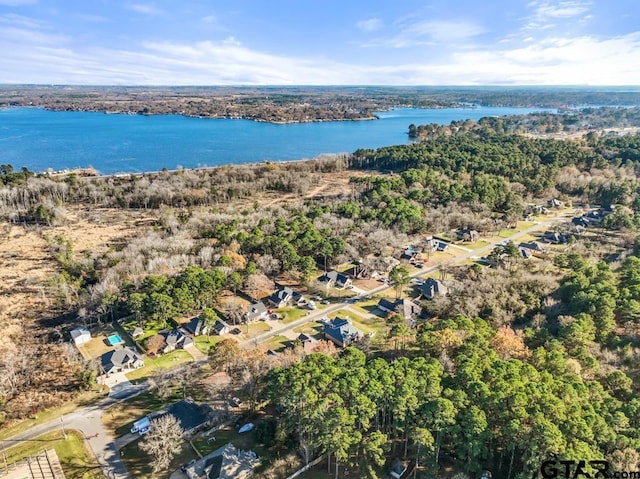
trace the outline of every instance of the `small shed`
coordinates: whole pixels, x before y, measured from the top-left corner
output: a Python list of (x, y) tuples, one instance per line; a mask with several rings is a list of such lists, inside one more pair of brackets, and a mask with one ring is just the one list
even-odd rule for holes
[(81, 345), (86, 343), (91, 340), (91, 335), (88, 329), (84, 327), (80, 327), (72, 330), (70, 334), (72, 339), (76, 345)]

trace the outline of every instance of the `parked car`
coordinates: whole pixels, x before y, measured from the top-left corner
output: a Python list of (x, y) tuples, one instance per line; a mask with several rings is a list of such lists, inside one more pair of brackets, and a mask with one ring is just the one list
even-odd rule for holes
[(242, 405), (242, 401), (238, 398), (236, 397), (232, 397), (229, 402), (234, 407), (239, 407)]

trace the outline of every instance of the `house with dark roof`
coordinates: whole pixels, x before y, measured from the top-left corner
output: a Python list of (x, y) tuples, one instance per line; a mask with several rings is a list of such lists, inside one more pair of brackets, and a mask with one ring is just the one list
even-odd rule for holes
[(268, 298), (268, 302), (275, 308), (278, 308), (290, 305), (293, 301), (293, 296), (294, 292), (291, 288), (284, 286), (286, 287), (282, 287), (275, 292)]
[(345, 347), (358, 341), (362, 338), (363, 334), (359, 329), (352, 325), (351, 321), (346, 318), (339, 318), (337, 317), (324, 323), (324, 337), (329, 340), (330, 340), (340, 347)]
[(195, 317), (185, 326), (186, 330), (195, 336), (206, 335), (208, 332), (208, 328), (204, 320), (199, 317)]
[(319, 281), (326, 284), (329, 288), (333, 286), (337, 288), (349, 288), (352, 284), (352, 280), (346, 275), (333, 270), (320, 276)]
[(142, 356), (125, 346), (124, 348), (111, 351), (103, 354), (100, 358), (100, 368), (103, 374), (109, 374), (130, 369), (137, 369), (145, 365)]
[(418, 287), (423, 296), (427, 299), (433, 299), (438, 296), (446, 295), (448, 291), (447, 287), (440, 281), (432, 278), (429, 278), (420, 285)]
[(152, 413), (147, 416), (151, 421), (169, 414), (174, 416), (180, 425), (186, 438), (190, 437), (197, 432), (210, 424), (214, 416), (212, 408), (207, 404), (197, 404), (191, 398), (186, 398), (170, 405), (164, 409)]
[(245, 316), (246, 321), (250, 322), (268, 318), (268, 309), (262, 301), (258, 301), (250, 305), (250, 306)]
[(213, 332), (218, 335), (223, 335), (229, 333), (232, 329), (230, 325), (223, 320), (221, 319), (217, 319), (213, 327)]
[(442, 252), (447, 250), (449, 245), (446, 242), (438, 240), (437, 242), (436, 240), (434, 245), (436, 249), (437, 250), (435, 251)]
[(560, 233), (551, 231), (545, 231), (543, 235), (543, 238), (548, 242), (555, 244), (564, 244), (568, 242), (568, 240), (566, 236)]

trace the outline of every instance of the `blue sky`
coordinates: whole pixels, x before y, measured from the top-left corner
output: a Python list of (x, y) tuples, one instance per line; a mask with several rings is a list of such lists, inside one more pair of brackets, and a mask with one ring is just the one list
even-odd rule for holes
[(153, 0), (0, 0), (0, 83), (168, 85), (239, 85), (243, 84), (314, 85), (378, 84), (382, 85), (640, 85), (640, 11), (635, 0), (500, 0), (496, 1), (334, 0)]

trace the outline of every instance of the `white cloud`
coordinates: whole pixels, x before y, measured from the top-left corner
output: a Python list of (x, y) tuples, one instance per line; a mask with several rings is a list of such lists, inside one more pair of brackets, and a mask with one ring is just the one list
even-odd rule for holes
[(383, 27), (383, 21), (378, 18), (372, 18), (360, 21), (356, 23), (357, 28), (366, 32), (372, 32), (378, 30)]
[(589, 12), (593, 2), (589, 2), (570, 0), (554, 2), (535, 0), (526, 5), (532, 9), (532, 14), (525, 19), (524, 30), (546, 30), (554, 28), (558, 25), (553, 22), (574, 21), (577, 19), (581, 22), (590, 21), (593, 17)]
[(129, 4), (125, 5), (126, 8), (141, 14), (150, 15), (158, 15), (164, 12), (156, 6), (152, 4), (145, 4), (137, 3), (135, 4)]
[(393, 36), (386, 38), (377, 38), (360, 45), (367, 47), (382, 47), (403, 48), (421, 45), (428, 45), (460, 43), (468, 40), (487, 31), (480, 25), (467, 20), (435, 20), (433, 21), (403, 21), (396, 24), (398, 33)]
[[(392, 58), (385, 61), (379, 59), (373, 64), (362, 64), (357, 61), (339, 62), (324, 58), (296, 57), (268, 53), (244, 46), (237, 38), (230, 36), (221, 41), (185, 42), (148, 42), (126, 49), (100, 48), (88, 46), (72, 46), (71, 39), (52, 30), (48, 24), (26, 17), (15, 15), (0, 16), (0, 69), (4, 83), (137, 84), (143, 85), (282, 84), (381, 84), (394, 85), (481, 84), (529, 84), (564, 85), (571, 84), (616, 85), (640, 84), (640, 32), (611, 38), (557, 36), (540, 41), (530, 37), (525, 43), (506, 42), (483, 47), (466, 44), (436, 57), (423, 55), (420, 62), (400, 63)], [(446, 31), (414, 23), (416, 29), (420, 28), (425, 41), (437, 38), (442, 42)], [(466, 35), (477, 35), (481, 30), (468, 27)]]
[(592, 2), (568, 1), (561, 1), (557, 3), (535, 1), (528, 4), (535, 9), (535, 15), (541, 18), (546, 18), (550, 17), (555, 18), (567, 18), (579, 16), (589, 11)]

